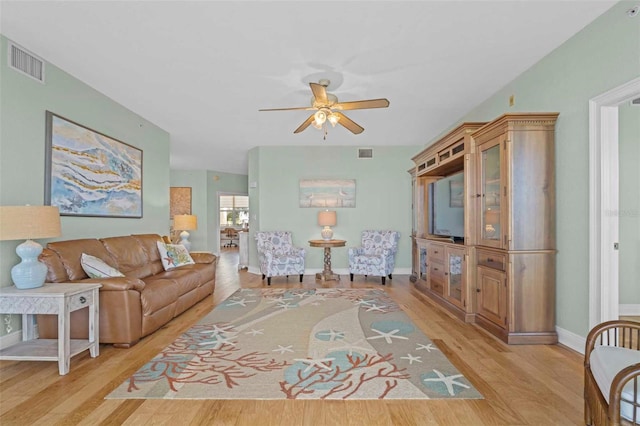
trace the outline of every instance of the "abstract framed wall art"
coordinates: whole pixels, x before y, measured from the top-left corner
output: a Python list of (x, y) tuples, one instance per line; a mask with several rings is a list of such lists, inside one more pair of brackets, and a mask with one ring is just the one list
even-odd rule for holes
[(356, 183), (355, 179), (300, 179), (299, 186), (299, 207), (303, 208), (316, 207), (330, 207), (334, 208), (339, 207), (350, 208), (354, 208), (356, 204)]
[(46, 116), (46, 143), (45, 204), (59, 207), (60, 215), (73, 216), (83, 216), (137, 218), (142, 218), (142, 150), (47, 111)]

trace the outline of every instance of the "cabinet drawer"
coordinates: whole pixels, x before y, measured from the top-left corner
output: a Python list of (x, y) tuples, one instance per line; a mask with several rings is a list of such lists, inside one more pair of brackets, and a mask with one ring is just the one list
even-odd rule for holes
[(505, 271), (506, 265), (506, 255), (499, 253), (492, 252), (488, 252), (477, 250), (477, 256), (478, 260), (477, 261), (478, 265), (485, 266), (494, 269)]
[(429, 280), (431, 280), (431, 286), (433, 289), (433, 283), (440, 283), (441, 287), (444, 283), (444, 264), (436, 262), (429, 265)]
[(430, 285), (431, 290), (441, 295), (444, 295), (444, 287), (443, 283), (434, 281), (432, 279), (431, 283), (431, 287)]
[(443, 246), (439, 244), (429, 244), (427, 248), (428, 259), (435, 261), (444, 262), (444, 246)]
[(93, 296), (93, 291), (89, 291), (71, 296), (69, 301), (70, 311), (74, 311), (85, 307), (90, 305), (94, 303)]

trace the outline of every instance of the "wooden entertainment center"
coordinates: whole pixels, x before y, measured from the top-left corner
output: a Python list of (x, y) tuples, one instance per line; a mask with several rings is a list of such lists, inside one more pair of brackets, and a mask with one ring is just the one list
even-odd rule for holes
[[(412, 280), (420, 291), (464, 321), (475, 323), (509, 344), (552, 344), (558, 342), (555, 327), (555, 208), (554, 135), (557, 113), (509, 113), (501, 116), (489, 123), (470, 122), (461, 124), (414, 157), (415, 167), (410, 170), (413, 189)], [(444, 227), (435, 220), (443, 216), (458, 217), (460, 231), (454, 231), (456, 220), (452, 220)]]

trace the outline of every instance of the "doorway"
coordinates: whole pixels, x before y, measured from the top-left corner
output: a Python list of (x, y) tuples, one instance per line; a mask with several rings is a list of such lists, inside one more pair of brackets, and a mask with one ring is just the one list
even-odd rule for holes
[(618, 106), (640, 96), (640, 77), (589, 100), (590, 169), (590, 208), (589, 253), (590, 260), (589, 279), (590, 292), (589, 303), (589, 329), (602, 322), (619, 318), (619, 257), (618, 252), (619, 230), (619, 188), (618, 125)]
[(217, 224), (218, 244), (221, 248), (225, 247), (234, 248), (239, 246), (238, 236), (237, 232), (241, 230), (247, 230), (249, 221), (249, 198), (247, 193), (238, 193), (218, 192), (218, 205)]

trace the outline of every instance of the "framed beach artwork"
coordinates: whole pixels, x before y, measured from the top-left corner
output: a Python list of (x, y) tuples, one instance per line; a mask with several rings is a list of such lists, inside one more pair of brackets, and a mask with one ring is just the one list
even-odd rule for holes
[(134, 218), (142, 218), (142, 150), (47, 111), (46, 116), (46, 143), (45, 204), (59, 207), (60, 215)]
[(299, 207), (303, 208), (316, 207), (330, 207), (335, 208), (339, 207), (354, 208), (356, 204), (356, 181), (353, 179), (301, 179), (299, 182)]

